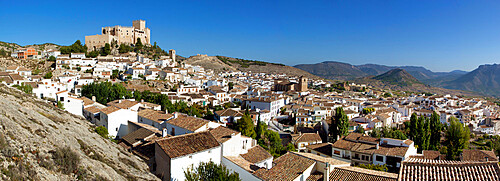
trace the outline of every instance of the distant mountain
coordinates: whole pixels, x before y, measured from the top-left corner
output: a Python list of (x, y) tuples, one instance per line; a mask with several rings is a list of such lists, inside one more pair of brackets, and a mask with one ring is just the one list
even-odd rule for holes
[(473, 91), (493, 96), (500, 97), (500, 64), (489, 64), (485, 65), (481, 65), (476, 69), (454, 80), (448, 81), (443, 83), (443, 87), (453, 89), (465, 90), (469, 91)]
[(347, 63), (327, 61), (328, 62), (324, 62), (315, 64), (303, 64), (297, 65), (294, 67), (301, 69), (318, 76), (330, 79), (336, 79), (351, 80), (364, 77), (371, 75), (377, 76), (387, 72), (388, 71), (394, 69), (403, 69), (421, 82), (427, 84), (438, 84), (443, 82), (452, 80), (468, 72), (457, 70), (450, 72), (434, 72), (423, 67), (419, 66), (390, 66), (375, 64), (352, 65)]
[(370, 75), (379, 75), (384, 73), (392, 69), (394, 69), (394, 67), (387, 66), (383, 65), (373, 64), (366, 64), (362, 65), (355, 66), (364, 72)]
[(382, 81), (383, 83), (387, 84), (403, 86), (410, 86), (414, 84), (423, 84), (420, 82), (414, 77), (405, 70), (403, 69), (398, 68), (396, 69), (392, 69), (387, 72), (377, 76), (373, 77), (373, 79)]
[(350, 80), (363, 77), (370, 75), (361, 70), (357, 67), (347, 63), (338, 62), (330, 61), (325, 61), (325, 62), (313, 64), (303, 64), (295, 65), (294, 67), (304, 70), (310, 73), (324, 78), (336, 80)]

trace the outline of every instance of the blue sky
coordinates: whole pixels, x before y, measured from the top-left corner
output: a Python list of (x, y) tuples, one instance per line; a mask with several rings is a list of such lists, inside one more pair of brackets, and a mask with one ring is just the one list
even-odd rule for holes
[(112, 26), (116, 25), (131, 26), (132, 20), (143, 19), (147, 21), (146, 26), (150, 28), (152, 41), (156, 41), (163, 49), (175, 49), (181, 56), (189, 56), (197, 54), (220, 55), (282, 63), (289, 65), (327, 61), (339, 61), (354, 64), (374, 63), (388, 65), (414, 65), (423, 66), (434, 71), (473, 70), (480, 64), (497, 63), (500, 56), (500, 1), (428, 1), (384, 0), (360, 1), (356, 0), (340, 1), (261, 1), (257, 0), (249, 1), (116, 1), (19, 1), (0, 0), (0, 41), (15, 42), (23, 45), (50, 42), (64, 45), (68, 45), (79, 39), (84, 41), (84, 36), (98, 34), (102, 26)]

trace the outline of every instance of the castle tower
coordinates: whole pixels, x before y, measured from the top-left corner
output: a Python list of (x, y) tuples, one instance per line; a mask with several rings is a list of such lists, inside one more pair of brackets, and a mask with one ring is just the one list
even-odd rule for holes
[(302, 76), (301, 76), (299, 80), (299, 87), (298, 91), (300, 92), (304, 92), (308, 90), (308, 79), (306, 77)]
[(171, 49), (169, 51), (170, 58), (171, 58), (174, 63), (176, 59), (176, 54), (175, 50)]
[(133, 23), (133, 27), (136, 29), (144, 31), (146, 27), (146, 23), (145, 20), (134, 20)]

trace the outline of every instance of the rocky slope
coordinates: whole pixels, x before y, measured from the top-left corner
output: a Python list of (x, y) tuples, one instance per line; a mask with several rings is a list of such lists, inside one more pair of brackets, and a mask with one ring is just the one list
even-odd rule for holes
[(488, 64), (486, 65), (482, 65), (473, 71), (466, 74), (454, 80), (443, 83), (445, 88), (458, 89), (463, 90), (474, 91), (498, 97), (500, 96), (500, 64)]
[(443, 95), (447, 94), (456, 95), (475, 97), (482, 97), (485, 95), (469, 91), (458, 90), (454, 90), (437, 87), (433, 87), (422, 83), (405, 70), (403, 69), (392, 69), (387, 72), (377, 76), (370, 76), (353, 80), (354, 82), (362, 84), (366, 84), (382, 90), (402, 91), (409, 92), (425, 92), (438, 94)]
[(266, 73), (279, 74), (284, 73), (288, 75), (295, 76), (304, 76), (309, 78), (320, 79), (322, 78), (311, 74), (303, 70), (297, 68), (284, 65), (265, 62), (259, 61), (245, 60), (236, 58), (221, 56), (196, 55), (183, 60), (183, 62), (194, 65), (202, 66), (204, 68), (213, 70), (217, 72), (228, 71), (248, 71)]
[(402, 69), (392, 69), (385, 73), (377, 76), (372, 79), (383, 81), (381, 82), (388, 84), (406, 86), (416, 84), (421, 84), (417, 79), (404, 70)]
[(103, 138), (93, 131), (93, 126), (87, 121), (54, 107), (43, 100), (35, 98), (15, 89), (0, 85), (0, 175), (0, 180), (54, 180), (159, 180), (148, 171), (148, 166), (141, 160), (116, 144), (107, 139)]

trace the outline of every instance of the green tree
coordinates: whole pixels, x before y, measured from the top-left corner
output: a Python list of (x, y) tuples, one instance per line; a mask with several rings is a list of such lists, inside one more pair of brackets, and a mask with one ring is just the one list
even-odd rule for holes
[(86, 57), (93, 58), (97, 57), (98, 55), (99, 57), (99, 51), (90, 51), (92, 52), (88, 52), (86, 55)]
[(415, 145), (417, 145), (418, 152), (429, 149), (430, 145), (431, 134), (430, 125), (430, 121), (429, 119), (422, 116), (418, 116), (414, 113), (413, 113), (410, 119), (409, 130), (410, 139), (412, 139), (415, 143)]
[(80, 40), (77, 40), (76, 42), (69, 46), (63, 46), (59, 49), (62, 55), (63, 54), (80, 53), (86, 53), (87, 51), (87, 47), (83, 45), (82, 45)]
[(375, 109), (373, 108), (363, 108), (362, 113), (365, 114), (369, 114), (375, 111)]
[(61, 101), (57, 101), (57, 107), (61, 109), (64, 109), (64, 106), (62, 102)]
[(262, 135), (266, 129), (266, 127), (267, 127), (265, 123), (262, 123), (260, 117), (260, 112), (259, 114), (256, 127), (255, 126), (256, 138), (257, 141), (260, 140)]
[(121, 44), (119, 47), (119, 53), (126, 53), (131, 51), (131, 47), (129, 45), (125, 44)]
[(38, 70), (38, 66), (32, 73), (33, 75), (37, 75), (40, 74), (41, 70), (39, 68)]
[(361, 168), (374, 170), (387, 172), (388, 170), (387, 166), (385, 164), (383, 165), (367, 164), (360, 164), (355, 167), (359, 167)]
[(249, 114), (245, 114), (237, 121), (236, 126), (236, 130), (242, 133), (242, 135), (249, 136), (247, 137), (255, 138), (256, 136), (253, 121), (250, 116)]
[(116, 70), (112, 70), (112, 73), (111, 78), (114, 79), (118, 78), (119, 74), (119, 71), (115, 69)]
[(436, 150), (436, 151), (439, 150), (441, 136), (441, 132), (443, 128), (443, 126), (440, 121), (440, 116), (435, 112), (434, 111), (430, 119), (430, 127), (431, 135), (429, 149)]
[(50, 56), (48, 60), (49, 61), (55, 62), (56, 60), (57, 59), (53, 56)]
[(233, 82), (229, 82), (228, 85), (229, 90), (232, 90), (234, 86), (234, 83)]
[(330, 132), (334, 139), (337, 139), (337, 136), (346, 136), (348, 133), (349, 120), (343, 109), (343, 107), (337, 107), (335, 110), (335, 114), (332, 118), (332, 126), (330, 126)]
[(392, 94), (390, 93), (384, 93), (382, 96), (386, 98), (388, 97), (392, 97)]
[(78, 71), (81, 71), (81, 67), (77, 66), (79, 67), (76, 67), (77, 72)]
[(416, 139), (419, 145), (418, 150), (420, 153), (422, 150), (426, 150), (429, 148), (430, 138), (430, 127), (429, 120), (426, 118), (422, 116), (418, 118), (417, 132), (418, 136)]
[(364, 128), (361, 126), (357, 126), (356, 130), (353, 132), (360, 133), (364, 134), (365, 132)]
[(462, 125), (457, 118), (453, 117), (450, 117), (449, 121), (449, 125), (446, 129), (445, 136), (445, 140), (444, 145), (445, 145), (447, 149), (447, 154), (446, 152), (447, 159), (454, 160), (459, 160), (459, 156), (463, 149), (467, 149), (470, 137), (470, 132), (469, 128)]
[(101, 54), (102, 56), (106, 56), (110, 54), (111, 54), (111, 47), (109, 43), (106, 43), (104, 47), (102, 49)]
[(196, 168), (190, 167), (186, 170), (184, 172), (185, 177), (187, 181), (223, 181), (221, 180), (228, 181), (240, 181), (238, 173), (229, 171), (225, 166), (209, 161), (211, 162), (203, 162), (199, 164)]
[(137, 38), (137, 41), (135, 45), (135, 51), (138, 52), (143, 49), (143, 45), (140, 38)]
[(51, 79), (53, 75), (52, 76), (52, 72), (48, 72), (42, 77), (45, 79)]

